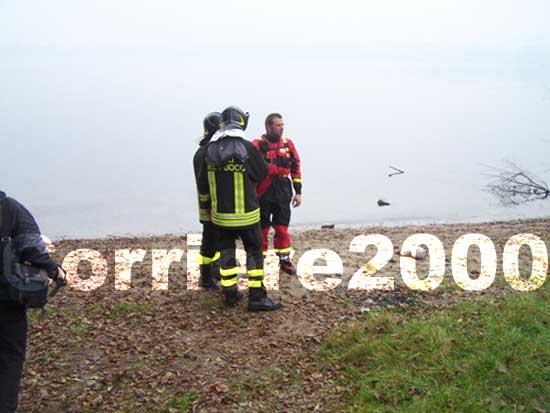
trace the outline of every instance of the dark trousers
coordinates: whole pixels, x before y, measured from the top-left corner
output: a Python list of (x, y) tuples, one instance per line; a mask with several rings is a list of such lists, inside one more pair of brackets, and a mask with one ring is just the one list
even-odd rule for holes
[(249, 283), (249, 288), (259, 288), (263, 286), (263, 280), (264, 276), (263, 267), (262, 238), (260, 223), (253, 226), (237, 229), (221, 229), (219, 246), (221, 251), (220, 263), (222, 280), (222, 286), (225, 288), (235, 288), (238, 280), (237, 269), (237, 262), (235, 253), (236, 245), (236, 240), (240, 237), (246, 252), (246, 264)]
[(19, 389), (26, 349), (27, 323), (27, 317), (25, 308), (21, 306), (2, 304), (0, 302), (0, 413), (12, 413), (16, 411), (18, 400)]
[(259, 200), (261, 212), (261, 222), (263, 241), (263, 251), (267, 253), (268, 247), (268, 235), (272, 226), (275, 231), (274, 244), (275, 252), (279, 255), (287, 256), (290, 252), (291, 240), (288, 230), (291, 217), (291, 209), (290, 205), (293, 193), (291, 181), (287, 177), (274, 179), (271, 186)]
[(271, 226), (289, 226), (291, 217), (291, 213), (290, 202), (291, 204), (293, 194), (291, 181), (287, 178), (276, 178), (266, 192), (259, 199), (261, 214), (261, 227), (265, 229)]
[(219, 251), (218, 246), (220, 235), (220, 229), (210, 222), (203, 223), (202, 242), (200, 250), (201, 257), (212, 260), (215, 256), (218, 251)]

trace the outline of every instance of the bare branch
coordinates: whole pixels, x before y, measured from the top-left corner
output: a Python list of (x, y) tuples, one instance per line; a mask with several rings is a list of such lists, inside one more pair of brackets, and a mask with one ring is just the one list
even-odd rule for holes
[(504, 168), (488, 167), (492, 171), (483, 175), (490, 177), (491, 181), (486, 186), (486, 191), (497, 197), (502, 205), (511, 206), (545, 199), (550, 197), (550, 190), (547, 183), (536, 175), (523, 169), (512, 162), (508, 162)]

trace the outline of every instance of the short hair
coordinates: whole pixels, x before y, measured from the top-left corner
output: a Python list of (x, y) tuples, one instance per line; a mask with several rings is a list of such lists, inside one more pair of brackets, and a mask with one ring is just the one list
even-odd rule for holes
[(273, 122), (273, 120), (277, 118), (281, 119), (283, 118), (281, 114), (277, 113), (271, 113), (266, 117), (265, 121), (265, 125), (266, 127), (271, 125)]

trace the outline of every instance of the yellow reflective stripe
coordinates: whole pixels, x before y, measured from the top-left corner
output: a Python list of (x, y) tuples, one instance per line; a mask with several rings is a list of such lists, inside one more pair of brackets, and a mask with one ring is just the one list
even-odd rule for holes
[(254, 217), (247, 219), (238, 219), (234, 220), (224, 219), (220, 219), (216, 217), (212, 217), (214, 224), (218, 224), (221, 226), (237, 226), (237, 227), (244, 224), (249, 225), (259, 222), (259, 215), (258, 217)]
[(204, 256), (199, 253), (199, 256), (198, 260), (200, 265), (208, 265), (216, 261), (220, 258), (220, 252), (216, 252), (216, 254), (212, 257), (208, 257)]
[[(248, 283), (248, 287), (251, 288), (261, 288), (262, 286), (262, 281), (260, 280), (249, 280)], [(222, 282), (223, 284), (223, 281)]]
[(257, 209), (242, 214), (228, 213), (223, 213), (215, 211), (213, 211), (213, 215), (216, 215), (218, 218), (223, 219), (231, 220), (234, 219), (246, 219), (251, 218), (257, 215), (259, 215), (260, 211), (259, 207)]
[(238, 267), (232, 267), (234, 268), (225, 269), (221, 268), (220, 271), (221, 277), (222, 275), (221, 281), (221, 285), (224, 287), (229, 287), (233, 286), (237, 284), (238, 280), (237, 271), (238, 273)]
[(259, 222), (260, 218), (260, 212), (259, 208), (243, 215), (238, 216), (234, 214), (228, 214), (218, 213), (212, 212), (212, 220), (214, 224), (224, 227), (237, 227), (248, 226)]
[(234, 228), (245, 227), (253, 225), (259, 222), (260, 219), (258, 215), (258, 217), (253, 219), (240, 221), (240, 220), (231, 221), (225, 220), (216, 219), (215, 217), (212, 217), (212, 222), (217, 225), (221, 227), (228, 228)]
[(208, 173), (208, 179), (210, 192), (212, 203), (211, 207), (213, 212), (217, 210), (217, 195), (216, 190), (217, 192), (216, 183), (216, 177), (215, 170), (209, 170)]
[(240, 197), (239, 192), (240, 191), (239, 187), (238, 174), (237, 172), (233, 172), (234, 186), (234, 202), (235, 214), (239, 214), (239, 201)]
[(211, 263), (211, 258), (203, 256), (199, 253), (198, 261), (200, 265), (207, 265)]
[(217, 261), (220, 257), (221, 255), (220, 251), (217, 251), (212, 259), (212, 263), (213, 262)]
[(242, 172), (234, 172), (234, 196), (235, 210), (235, 214), (240, 215), (244, 214), (245, 210), (244, 203), (244, 177)]
[(199, 193), (198, 195), (199, 199), (201, 202), (205, 202), (209, 200), (210, 200), (210, 194), (206, 193), (208, 194), (201, 194)]
[(238, 278), (236, 277), (234, 278), (226, 279), (222, 278), (221, 281), (222, 288), (223, 287), (231, 287), (237, 284), (238, 282)]
[(293, 182), (298, 183), (302, 183), (302, 179), (300, 178), (293, 178)]
[(289, 246), (288, 248), (276, 249), (275, 250), (276, 253), (289, 253), (291, 252), (291, 248)]
[(221, 276), (227, 277), (228, 276), (236, 275), (238, 272), (238, 267), (232, 267), (234, 268), (226, 269), (221, 268), (220, 271)]
[(251, 270), (248, 270), (247, 273), (250, 276), (263, 276), (264, 274), (264, 270), (262, 269), (255, 269)]
[(244, 179), (244, 175), (242, 172), (238, 172), (239, 177), (239, 181), (241, 193), (240, 194), (240, 204), (241, 208), (240, 209), (240, 213), (244, 214), (245, 212), (245, 196)]

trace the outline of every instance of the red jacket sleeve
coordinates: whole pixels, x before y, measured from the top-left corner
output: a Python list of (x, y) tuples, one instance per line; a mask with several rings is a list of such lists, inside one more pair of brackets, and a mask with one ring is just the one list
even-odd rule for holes
[(292, 140), (287, 139), (288, 145), (291, 152), (292, 159), (291, 170), (291, 175), (294, 188), (296, 194), (302, 194), (302, 181), (301, 162), (300, 157), (296, 148)]

